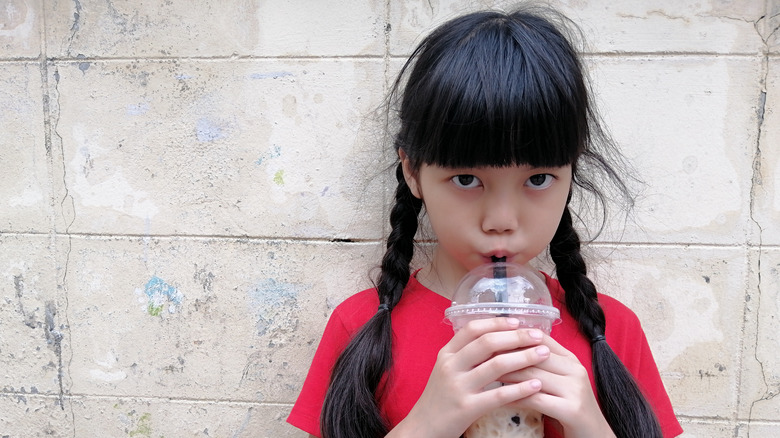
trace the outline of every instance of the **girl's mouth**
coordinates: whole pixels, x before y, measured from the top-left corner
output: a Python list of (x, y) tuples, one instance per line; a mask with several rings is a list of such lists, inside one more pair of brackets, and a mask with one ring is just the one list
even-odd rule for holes
[(485, 263), (506, 262), (513, 260), (514, 255), (509, 253), (505, 251), (494, 251), (496, 252), (485, 253), (481, 256)]

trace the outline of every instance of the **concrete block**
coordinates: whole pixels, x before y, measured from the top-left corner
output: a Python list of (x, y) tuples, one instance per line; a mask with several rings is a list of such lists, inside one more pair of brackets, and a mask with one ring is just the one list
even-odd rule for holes
[(780, 228), (776, 225), (780, 223), (780, 58), (770, 58), (767, 68), (766, 83), (766, 99), (764, 105), (758, 107), (757, 111), (763, 119), (761, 124), (760, 155), (756, 157), (757, 170), (753, 178), (753, 190), (752, 219), (755, 224), (751, 238), (752, 243), (756, 244), (760, 242), (765, 245), (780, 245)]
[(383, 147), (375, 120), (368, 116), (382, 98), (383, 62), (332, 60), (302, 61), (261, 60), (220, 62), (181, 61), (169, 62), (95, 62), (61, 63), (56, 66), (59, 116), (56, 135), (63, 141), (65, 182), (76, 212), (70, 230), (84, 233), (190, 235), (287, 236), (314, 238), (378, 238), (381, 233), (384, 211)]
[(71, 414), (68, 404), (66, 402), (66, 409), (62, 408), (57, 397), (47, 397), (40, 395), (19, 393), (15, 394), (0, 393), (0, 432), (2, 436), (11, 438), (24, 437), (66, 438), (76, 436), (95, 436), (93, 435), (74, 435)]
[(148, 399), (104, 398), (97, 399), (81, 398), (73, 400), (74, 426), (75, 436), (93, 436), (116, 437), (120, 436), (161, 437), (198, 437), (275, 438), (279, 437), (302, 438), (309, 436), (286, 424), (285, 420), (289, 410), (288, 406), (232, 403), (221, 403), (197, 400), (183, 401), (173, 401), (155, 398)]
[(716, 423), (710, 422), (688, 421), (684, 419), (680, 421), (684, 431), (680, 438), (749, 438), (743, 425), (739, 425), (733, 422), (724, 422), (720, 421)]
[(5, 0), (0, 9), (0, 59), (38, 58), (41, 51), (41, 38), (43, 12), (41, 2), (43, 0)]
[(765, 423), (751, 423), (742, 427), (747, 431), (743, 435), (749, 438), (775, 438), (779, 429), (780, 431), (780, 422), (776, 421), (775, 422)]
[(778, 420), (780, 405), (780, 364), (777, 359), (780, 348), (780, 322), (777, 315), (780, 315), (780, 250), (764, 248), (751, 251), (751, 283), (747, 298), (745, 318), (745, 339), (743, 343), (743, 366), (739, 412), (740, 418), (762, 421)]
[(591, 46), (595, 52), (637, 53), (677, 52), (688, 53), (692, 52), (737, 53), (760, 53), (764, 46), (762, 38), (756, 31), (755, 24), (764, 14), (764, 6), (761, 1), (749, 0), (738, 0), (727, 2), (708, 0), (700, 2), (680, 2), (673, 0), (630, 2), (617, 2), (605, 0), (583, 2), (569, 2), (565, 10), (582, 22), (586, 36), (592, 40)]
[(740, 370), (740, 347), (745, 299), (747, 259), (743, 250), (735, 248), (716, 248), (643, 247), (637, 246), (612, 248), (605, 246), (592, 249), (591, 270), (600, 291), (618, 299), (635, 311), (641, 321), (677, 415), (727, 419), (732, 418), (737, 407)]
[(290, 2), (275, 0), (261, 2), (198, 0), (194, 2), (176, 2), (157, 0), (140, 4), (136, 2), (105, 2), (97, 0), (54, 0), (47, 3), (47, 49), (50, 56), (63, 58), (81, 56), (89, 58), (164, 57), (289, 56), (353, 56), (380, 55), (384, 53), (385, 29), (385, 2), (377, 0), (353, 0), (333, 2)]
[[(617, 2), (609, 0), (598, 0), (584, 2), (550, 1), (581, 27), (588, 42), (588, 50), (593, 52), (642, 53), (676, 52), (759, 53), (764, 49), (763, 36), (756, 32), (755, 24), (764, 14), (764, 2), (752, 0), (738, 0), (725, 3), (714, 0), (699, 2), (680, 2), (672, 0), (633, 2)], [(453, 17), (472, 10), (494, 7), (509, 9), (517, 2), (498, 0), (481, 1), (476, 4), (463, 0), (450, 0), (435, 3), (415, 2), (391, 2), (390, 21), (392, 28), (390, 35), (390, 49), (392, 54), (402, 56), (409, 53), (422, 34), (427, 34), (433, 27)]]
[(17, 397), (21, 400), (29, 394), (48, 395), (58, 395), (60, 391), (59, 373), (68, 356), (67, 348), (66, 323), (62, 306), (57, 294), (57, 274), (49, 236), (24, 236), (1, 234), (0, 240), (0, 327), (0, 392), (10, 399)]
[(36, 232), (44, 232), (51, 227), (51, 194), (48, 170), (48, 157), (43, 129), (44, 123), (41, 75), (38, 63), (0, 63), (0, 126), (0, 160), (4, 165), (0, 177), (0, 231)]
[(376, 244), (326, 244), (223, 239), (99, 239), (74, 237), (67, 284), (73, 353), (69, 368), (73, 381), (72, 392), (78, 394), (275, 403), (292, 403), (297, 396), (330, 311), (346, 297), (369, 286), (367, 274), (378, 258)]
[(745, 241), (749, 224), (752, 166), (757, 143), (758, 127), (756, 109), (761, 97), (759, 81), (761, 60), (757, 58), (718, 58), (693, 56), (662, 58), (591, 58), (589, 64), (593, 66), (597, 102), (609, 128), (645, 185), (639, 193), (632, 223), (627, 226), (623, 241), (645, 242), (730, 244)]

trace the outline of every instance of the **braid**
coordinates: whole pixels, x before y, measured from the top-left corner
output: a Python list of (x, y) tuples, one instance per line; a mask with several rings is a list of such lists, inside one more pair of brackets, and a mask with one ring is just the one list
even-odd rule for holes
[(654, 412), (642, 393), (633, 377), (604, 339), (606, 323), (604, 312), (599, 304), (595, 286), (586, 276), (587, 271), (585, 263), (580, 251), (580, 240), (573, 226), (571, 214), (567, 205), (564, 211), (561, 221), (550, 245), (550, 254), (556, 266), (559, 281), (565, 292), (566, 307), (578, 323), (580, 329), (592, 342), (592, 360), (597, 396), (602, 412), (617, 438), (651, 438), (662, 437), (660, 426)]
[(377, 287), (380, 303), (387, 304), (391, 310), (399, 301), (403, 290), (408, 282), (410, 275), (410, 265), (414, 252), (414, 238), (419, 224), (418, 217), (423, 205), (421, 200), (415, 197), (406, 183), (403, 172), (402, 166), (399, 162), (396, 171), (396, 176), (398, 183), (395, 195), (395, 203), (390, 214), (390, 221), (392, 228), (387, 240), (387, 249), (382, 259), (381, 270)]
[(379, 383), (392, 362), (391, 343), (392, 338), (391, 321), (391, 311), (399, 301), (410, 276), (410, 265), (414, 251), (414, 239), (418, 226), (418, 217), (422, 207), (422, 201), (414, 197), (404, 179), (401, 164), (396, 169), (398, 185), (395, 195), (395, 202), (390, 215), (391, 231), (387, 240), (387, 249), (382, 260), (380, 276), (376, 287), (380, 303), (379, 310), (359, 331), (339, 357), (332, 372), (330, 384), (324, 402), (321, 415), (321, 430), (323, 438), (382, 437), (387, 433), (388, 427), (379, 410), (376, 400)]
[(604, 314), (598, 302), (596, 287), (587, 276), (587, 268), (580, 251), (581, 245), (578, 235), (573, 227), (571, 214), (567, 205), (564, 211), (561, 221), (550, 245), (551, 256), (556, 266), (560, 283), (565, 291), (575, 291), (579, 293), (565, 293), (566, 307), (578, 323), (580, 329), (590, 340), (605, 333), (606, 322)]

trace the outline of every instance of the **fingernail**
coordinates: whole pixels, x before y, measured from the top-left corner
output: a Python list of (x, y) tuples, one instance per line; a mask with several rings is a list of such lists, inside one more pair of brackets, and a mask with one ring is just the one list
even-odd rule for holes
[(529, 380), (529, 384), (532, 389), (537, 390), (541, 389), (542, 384), (541, 381), (535, 379), (530, 381)]
[(533, 339), (537, 340), (541, 340), (543, 337), (543, 333), (539, 330), (534, 329), (529, 331), (529, 336)]
[(538, 355), (542, 357), (545, 357), (549, 355), (550, 351), (548, 347), (546, 346), (538, 346), (540, 347), (536, 347), (535, 350)]
[(519, 327), (520, 323), (520, 320), (516, 318), (507, 318), (507, 322), (510, 326), (511, 327)]

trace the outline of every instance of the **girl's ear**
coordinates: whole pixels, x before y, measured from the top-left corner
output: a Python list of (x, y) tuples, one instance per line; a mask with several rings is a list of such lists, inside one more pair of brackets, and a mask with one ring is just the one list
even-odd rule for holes
[(405, 152), (400, 147), (398, 151), (400, 162), (401, 160), (402, 169), (405, 181), (411, 192), (417, 199), (423, 199), (420, 191), (418, 182), (416, 178), (409, 159)]

